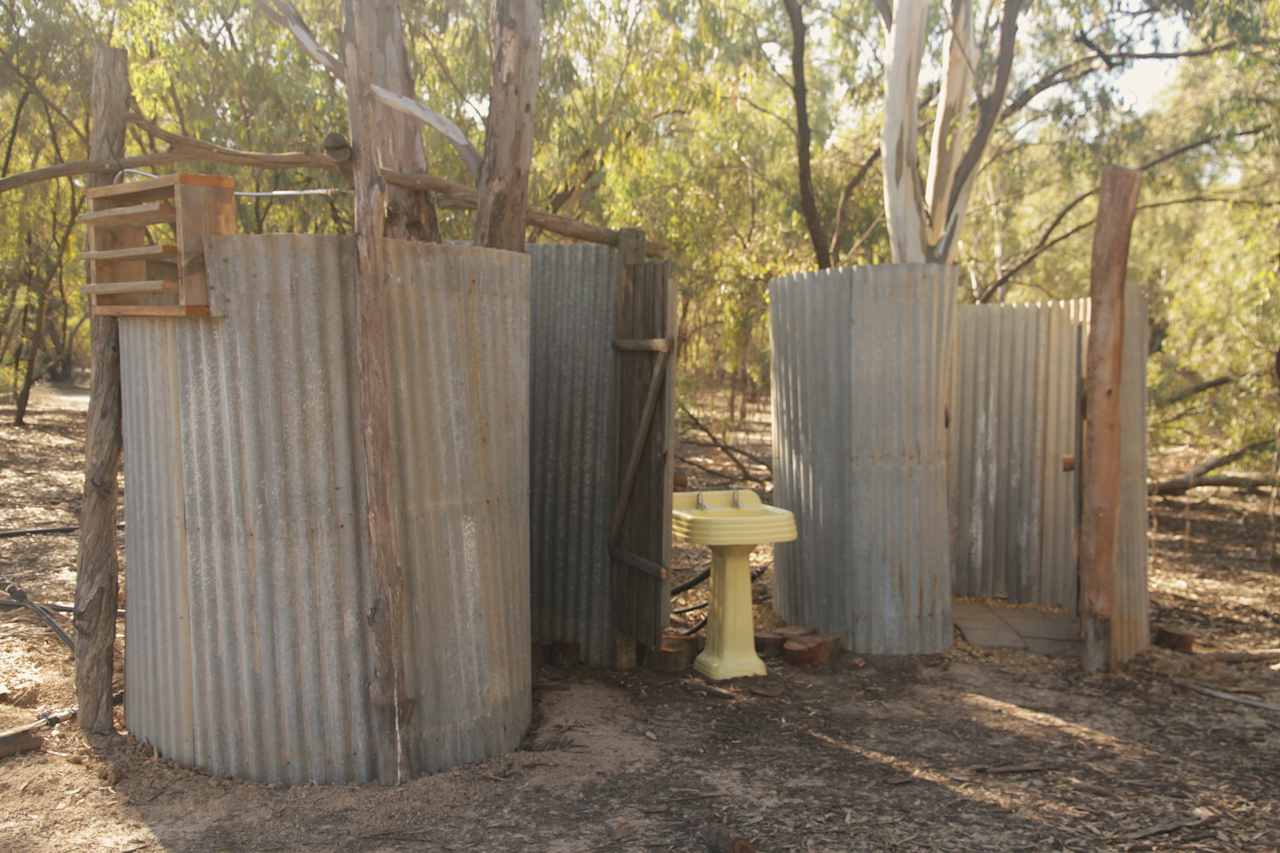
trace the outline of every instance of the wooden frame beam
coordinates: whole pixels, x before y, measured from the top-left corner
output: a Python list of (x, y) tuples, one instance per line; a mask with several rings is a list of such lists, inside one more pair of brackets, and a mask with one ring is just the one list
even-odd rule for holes
[(1121, 495), (1121, 389), (1125, 328), (1125, 286), (1130, 241), (1141, 173), (1135, 170), (1108, 167), (1103, 173), (1092, 255), (1090, 325), (1087, 357), (1085, 447), (1083, 467), (1083, 511), (1080, 548), (1081, 622), (1085, 643), (1084, 664), (1087, 672), (1100, 672), (1113, 666), (1110, 638), (1115, 586), (1116, 545)]

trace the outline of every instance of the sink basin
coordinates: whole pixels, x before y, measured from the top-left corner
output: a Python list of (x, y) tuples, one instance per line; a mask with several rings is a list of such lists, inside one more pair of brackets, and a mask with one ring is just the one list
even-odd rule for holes
[(672, 530), (674, 536), (690, 543), (711, 546), (748, 545), (792, 541), (797, 535), (794, 517), (790, 511), (763, 504), (757, 494), (749, 490), (675, 493), (673, 497)]
[(749, 556), (757, 544), (791, 541), (798, 537), (792, 512), (763, 504), (758, 495), (749, 490), (675, 493), (673, 497), (672, 528), (674, 536), (690, 543), (710, 546), (712, 557), (710, 580), (711, 597), (707, 617), (706, 647), (694, 662), (694, 669), (713, 679), (723, 679), (766, 675), (766, 666), (755, 652)]

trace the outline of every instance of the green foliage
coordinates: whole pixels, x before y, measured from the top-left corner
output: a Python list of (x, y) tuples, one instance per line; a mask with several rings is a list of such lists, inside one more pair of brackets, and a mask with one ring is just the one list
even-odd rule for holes
[[(1280, 0), (1059, 0), (1032, 4), (1023, 17), (1010, 97), (977, 179), (958, 254), (966, 299), (1038, 300), (1086, 294), (1097, 174), (1108, 163), (1138, 165), (1186, 148), (1145, 174), (1130, 271), (1148, 287), (1153, 308), (1152, 398), (1158, 402), (1217, 375), (1236, 381), (1152, 412), (1157, 444), (1229, 449), (1270, 433), (1276, 419), (1276, 394), (1266, 369), (1280, 342), (1280, 185)], [(814, 252), (800, 211), (789, 25), (782, 4), (773, 0), (544, 0), (544, 44), (531, 194), (536, 207), (616, 227), (638, 225), (670, 248), (679, 282), (683, 381), (764, 390), (768, 378), (767, 283), (774, 276), (814, 267)], [(11, 0), (0, 20), (0, 155), (4, 174), (86, 156), (90, 55), (102, 39), (129, 49), (137, 108), (162, 125), (219, 144), (259, 151), (315, 150), (329, 131), (345, 132), (345, 92), (247, 0), (114, 0), (89, 5), (62, 0)], [(888, 260), (877, 152), (882, 111), (883, 30), (873, 4), (858, 0), (808, 0), (803, 4), (814, 198), (839, 264), (874, 264)], [(46, 350), (85, 354), (79, 235), (59, 241), (82, 188), (64, 179), (0, 196), (0, 370), (10, 371), (32, 328), (30, 316), (48, 272), (52, 327)], [(426, 0), (402, 6), (418, 97), (482, 145), (490, 75), (489, 0)], [(240, 200), (238, 216), (245, 231), (343, 232), (352, 223), (349, 197)], [(1173, 82), (1156, 108), (1140, 114), (1122, 99), (1116, 82), (1138, 53), (1210, 50), (1209, 54), (1164, 64)], [(246, 191), (339, 185), (333, 173), (299, 170), (261, 171), (195, 163), (202, 170), (230, 173)], [(321, 43), (337, 51), (340, 14), (335, 3), (303, 0), (297, 4)], [(456, 154), (437, 134), (422, 137), (431, 171), (462, 182), (470, 180)], [(937, 3), (930, 24), (923, 85), (935, 84), (948, 21)], [(470, 213), (443, 211), (446, 237), (466, 237)], [(999, 16), (980, 3), (979, 40), (990, 45)], [(132, 152), (164, 146), (135, 129), (127, 142)], [(976, 68), (981, 92), (989, 88), (991, 49)], [(919, 118), (929, 126), (933, 107), (928, 100)]]

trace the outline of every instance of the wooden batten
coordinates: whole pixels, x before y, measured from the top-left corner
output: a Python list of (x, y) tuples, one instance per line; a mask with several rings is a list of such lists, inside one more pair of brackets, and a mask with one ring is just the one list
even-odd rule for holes
[(85, 255), (90, 267), (90, 281), (83, 291), (91, 298), (93, 314), (104, 316), (173, 317), (207, 316), (209, 302), (203, 255), (205, 236), (235, 233), (234, 181), (226, 176), (179, 173), (160, 177), (93, 188), (85, 192), (91, 209), (79, 218), (89, 228)]
[(163, 279), (123, 282), (101, 282), (87, 285), (83, 288), (84, 292), (95, 296), (108, 295), (124, 295), (142, 293), (154, 294), (178, 290), (178, 281)]

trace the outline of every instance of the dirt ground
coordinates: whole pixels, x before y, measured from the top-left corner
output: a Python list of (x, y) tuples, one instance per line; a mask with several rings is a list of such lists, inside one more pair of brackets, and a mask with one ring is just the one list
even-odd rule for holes
[[(1189, 691), (1181, 679), (1280, 704), (1280, 666), (1273, 661), (1237, 663), (1158, 649), (1118, 675), (1085, 676), (1075, 661), (982, 650), (958, 642), (947, 654), (915, 659), (842, 658), (834, 667), (810, 672), (772, 661), (768, 678), (712, 685), (695, 676), (543, 668), (536, 676), (536, 724), (521, 750), (501, 759), (416, 780), (401, 787), (275, 787), (241, 783), (174, 766), (124, 735), (86, 743), (71, 723), (48, 732), (44, 750), (0, 760), (0, 850), (481, 850), (706, 850), (707, 840), (723, 830), (751, 841), (757, 850), (1280, 850), (1280, 715)], [(1271, 570), (1266, 499), (1204, 494), (1152, 504), (1152, 612), (1159, 625), (1196, 634), (1204, 651), (1280, 648), (1280, 574)], [(8, 426), (12, 411), (0, 408), (0, 529), (75, 523), (80, 486), (82, 397), (40, 396), (26, 430)], [(0, 611), (0, 728), (72, 702), (71, 661), (52, 633), (24, 611)], [(43, 602), (70, 602), (74, 583), (74, 536), (0, 538), (0, 574)], [(691, 486), (720, 484), (743, 476), (719, 451), (688, 443), (681, 472)], [(754, 420), (732, 438), (767, 457), (767, 425)], [(768, 554), (763, 548), (754, 560), (764, 570), (756, 589), (758, 618), (768, 622)], [(697, 572), (706, 558), (696, 549), (681, 550), (676, 582)], [(678, 598), (676, 609), (697, 605), (702, 591)], [(701, 611), (690, 611), (680, 624), (695, 625)]]

